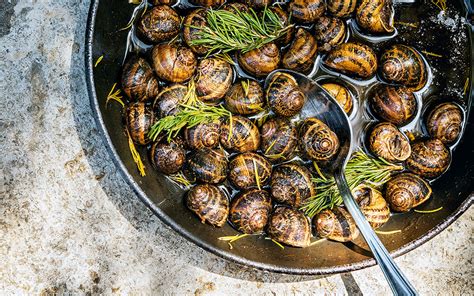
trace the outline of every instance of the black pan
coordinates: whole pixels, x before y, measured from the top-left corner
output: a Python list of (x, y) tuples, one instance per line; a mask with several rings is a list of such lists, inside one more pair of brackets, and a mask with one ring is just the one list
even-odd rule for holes
[[(185, 208), (183, 201), (183, 192), (150, 167), (149, 162), (145, 161), (147, 177), (140, 177), (137, 171), (129, 150), (126, 136), (121, 125), (121, 112), (118, 104), (111, 104), (106, 109), (105, 100), (113, 84), (118, 82), (125, 50), (127, 32), (118, 30), (128, 22), (134, 6), (123, 1), (119, 4), (112, 0), (93, 0), (91, 4), (86, 37), (86, 71), (89, 95), (96, 120), (106, 145), (117, 167), (145, 204), (164, 222), (180, 234), (197, 245), (221, 257), (246, 265), (266, 270), (283, 273), (320, 275), (351, 271), (374, 265), (374, 261), (366, 250), (350, 243), (344, 244), (327, 241), (321, 243), (317, 246), (303, 249), (289, 248), (282, 250), (270, 241), (257, 237), (243, 238), (231, 251), (225, 242), (219, 241), (218, 237), (237, 233), (229, 226), (217, 229), (203, 224)], [(439, 71), (433, 92), (443, 97), (452, 97), (456, 95), (457, 101), (465, 108), (467, 120), (462, 139), (455, 149), (451, 169), (433, 184), (433, 196), (422, 208), (433, 209), (443, 206), (443, 210), (430, 214), (422, 214), (413, 212), (393, 216), (383, 230), (403, 229), (401, 233), (381, 236), (382, 241), (394, 256), (399, 256), (419, 246), (439, 233), (459, 217), (473, 203), (474, 175), (474, 117), (470, 109), (474, 91), (472, 83), (474, 79), (473, 26), (465, 25), (466, 38), (456, 45), (450, 43), (443, 30), (432, 31), (423, 37), (429, 39), (434, 52), (441, 52), (449, 56), (456, 46), (460, 53), (457, 60), (441, 59), (433, 62)], [(450, 9), (461, 12), (461, 15), (468, 16), (468, 4), (458, 0), (449, 2)], [(436, 15), (433, 11), (434, 7), (427, 2), (412, 4), (415, 10)], [(470, 77), (466, 93), (461, 95), (466, 77)], [(101, 55), (105, 57), (98, 66), (94, 68), (94, 64)], [(142, 158), (146, 158), (146, 152), (141, 150)], [(411, 36), (415, 41), (418, 36)]]

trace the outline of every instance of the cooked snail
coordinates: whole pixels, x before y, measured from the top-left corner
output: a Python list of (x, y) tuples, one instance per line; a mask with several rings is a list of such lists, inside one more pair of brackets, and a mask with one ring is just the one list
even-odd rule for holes
[(231, 86), (233, 78), (233, 71), (231, 65), (227, 62), (221, 59), (215, 58), (207, 58), (200, 61), (197, 72), (196, 93), (200, 100), (207, 103), (218, 103), (220, 99), (224, 97), (224, 96)]
[(374, 229), (378, 228), (387, 222), (390, 217), (390, 212), (389, 207), (386, 201), (383, 197), (381, 193), (377, 190), (365, 185), (360, 185), (354, 189), (353, 192), (354, 197), (359, 205), (361, 210), (369, 223)]
[(151, 67), (148, 62), (144, 59), (135, 55), (133, 55), (125, 64), (122, 71), (121, 81), (123, 90), (130, 99), (134, 101), (146, 101), (154, 98), (157, 96), (159, 89), (158, 82)]
[[(278, 6), (271, 6), (269, 9), (275, 13), (278, 17), (282, 25), (282, 26), (286, 27), (291, 24), (290, 23), (290, 19), (286, 11), (285, 11)], [(288, 44), (292, 39), (292, 38), (294, 31), (294, 27), (290, 27), (283, 35), (276, 40), (276, 43), (281, 46), (284, 46)]]
[(186, 152), (182, 146), (178, 141), (173, 140), (169, 142), (157, 142), (152, 146), (150, 154), (152, 163), (157, 170), (167, 175), (174, 174), (181, 170), (181, 169), (185, 163), (186, 157)]
[(432, 190), (428, 183), (418, 176), (410, 173), (403, 173), (394, 177), (386, 183), (385, 197), (392, 210), (399, 212), (405, 212), (423, 203), (431, 196)]
[(261, 128), (261, 147), (263, 154), (271, 160), (274, 161), (286, 160), (290, 158), (297, 146), (297, 141), (298, 137), (297, 130), (288, 119), (282, 118), (271, 118), (264, 123)]
[(403, 133), (398, 130), (396, 126), (387, 122), (376, 124), (372, 130), (369, 135), (369, 147), (372, 152), (379, 157), (383, 158), (390, 162), (401, 162), (409, 158), (411, 153), (411, 149), (409, 140)]
[(315, 59), (317, 52), (317, 46), (315, 38), (307, 31), (302, 28), (298, 28), (293, 42), (290, 46), (287, 51), (284, 55), (282, 59), (282, 65), (284, 68), (305, 73), (310, 72), (314, 65)]
[(203, 8), (198, 8), (200, 9), (193, 10), (190, 14), (186, 16), (184, 20), (183, 33), (183, 38), (187, 46), (195, 53), (199, 55), (205, 55), (208, 51), (208, 47), (201, 45), (192, 45), (192, 42), (197, 39), (199, 39), (199, 33), (202, 29), (208, 25), (206, 15), (206, 10)]
[(463, 114), (460, 108), (456, 104), (452, 103), (444, 103), (435, 107), (430, 113), (427, 120), (426, 125), (429, 133), (432, 137), (437, 138), (446, 144), (452, 143), (457, 140), (459, 136), (462, 129), (463, 119)]
[(266, 92), (267, 101), (271, 109), (278, 115), (286, 117), (290, 117), (296, 115), (303, 108), (306, 98), (304, 94), (300, 89), (297, 82), (294, 77), (289, 74), (281, 72), (278, 72), (273, 75)]
[(197, 5), (207, 7), (211, 7), (215, 8), (221, 6), (223, 3), (224, 5), (225, 0), (189, 0), (191, 3)]
[(260, 134), (258, 129), (256, 125), (250, 120), (244, 117), (238, 116), (233, 116), (232, 119), (228, 119), (221, 127), (220, 143), (227, 149), (231, 149), (239, 152), (243, 152), (254, 151), (258, 149), (260, 145)]
[(417, 110), (417, 101), (412, 91), (402, 86), (398, 87), (381, 84), (375, 87), (373, 94), (369, 99), (369, 105), (373, 113), (379, 118), (400, 126), (407, 124), (414, 116)]
[(307, 118), (302, 123), (299, 130), (302, 150), (309, 159), (316, 161), (327, 161), (335, 156), (339, 149), (339, 140), (336, 134), (323, 122), (315, 118)]
[(147, 40), (153, 43), (158, 43), (163, 41), (168, 40), (178, 35), (180, 28), (180, 18), (176, 11), (170, 7), (166, 5), (159, 5), (154, 7), (150, 10), (146, 12), (143, 16), (138, 22), (137, 27), (139, 35), (144, 37)]
[(220, 130), (220, 122), (211, 122), (209, 123), (202, 123), (192, 127), (185, 129), (184, 133), (184, 137), (189, 148), (194, 149), (200, 149), (205, 147), (210, 148), (214, 148), (219, 144)]
[(352, 95), (348, 89), (344, 86), (342, 84), (336, 83), (325, 83), (321, 85), (330, 95), (334, 97), (341, 107), (342, 107), (346, 114), (350, 114), (353, 106), (352, 99)]
[(259, 48), (254, 49), (244, 53), (240, 52), (238, 56), (238, 62), (242, 69), (246, 72), (252, 75), (259, 77), (263, 77), (265, 76), (274, 70), (277, 69), (280, 62), (280, 53), (278, 47), (273, 43), (268, 43)]
[(229, 164), (229, 173), (228, 177), (231, 182), (237, 187), (241, 189), (245, 189), (251, 187), (258, 186), (262, 186), (266, 184), (269, 180), (271, 175), (272, 167), (268, 160), (264, 157), (258, 154), (250, 152), (239, 154), (232, 159)]
[(430, 139), (428, 140), (420, 141), (412, 145), (412, 152), (410, 157), (406, 161), (407, 168), (414, 173), (426, 178), (436, 178), (446, 171), (449, 165), (451, 158), (450, 152), (439, 139)]
[(341, 18), (350, 16), (354, 11), (356, 7), (357, 1), (355, 0), (329, 0), (331, 1), (327, 1), (327, 9), (330, 13), (331, 14), (337, 17), (341, 17)]
[(131, 103), (127, 108), (126, 115), (126, 126), (132, 140), (137, 144), (143, 145), (147, 144), (150, 140), (147, 135), (149, 130), (153, 124), (154, 118), (153, 112), (142, 102)]
[(257, 81), (251, 80), (242, 81), (236, 82), (230, 89), (225, 96), (224, 104), (226, 108), (234, 114), (249, 115), (257, 113), (263, 110), (264, 104), (264, 98), (263, 91), (260, 85)]
[(262, 8), (266, 7), (271, 6), (271, 4), (275, 1), (273, 0), (245, 0), (244, 3), (253, 8)]
[(161, 118), (172, 115), (174, 115), (181, 110), (180, 104), (185, 103), (185, 96), (188, 90), (186, 86), (177, 84), (167, 87), (160, 92), (154, 101), (153, 108), (157, 115)]
[(251, 189), (250, 190), (242, 192), (232, 200), (230, 210), (230, 220), (235, 227), (240, 231), (247, 234), (253, 234), (262, 233), (268, 221), (272, 208), (271, 199), (269, 194), (266, 190)]
[(190, 174), (199, 181), (209, 183), (216, 184), (221, 182), (225, 180), (227, 176), (227, 169), (228, 167), (227, 160), (223, 152), (220, 150), (208, 148), (203, 148), (193, 152), (189, 157), (187, 163), (187, 168)]
[(311, 173), (306, 167), (293, 163), (289, 163), (278, 166), (274, 170), (271, 179), (271, 192), (272, 196), (277, 202), (284, 203), (297, 208), (303, 204), (307, 199), (316, 194), (316, 188), (311, 179)]
[(416, 90), (423, 88), (427, 80), (427, 73), (425, 64), (421, 56), (414, 48), (404, 45), (397, 44), (391, 47), (384, 52), (380, 59), (380, 70), (382, 78), (389, 82), (403, 85)]
[(186, 199), (187, 207), (199, 217), (202, 223), (206, 222), (217, 227), (222, 227), (226, 222), (229, 212), (229, 202), (227, 197), (224, 192), (215, 185), (207, 184), (203, 184), (201, 185), (197, 185), (190, 189)]
[(315, 23), (314, 30), (315, 28), (315, 35), (317, 42), (320, 51), (327, 52), (331, 50), (334, 47), (344, 42), (346, 35), (346, 23), (339, 18), (323, 16), (318, 19)]
[(357, 9), (356, 14), (356, 20), (358, 25), (362, 28), (371, 33), (392, 33), (395, 29), (393, 23), (394, 12), (391, 0), (362, 0)]
[(340, 207), (335, 207), (330, 210), (328, 209), (321, 211), (318, 215), (313, 218), (313, 224), (318, 235), (324, 238), (340, 242), (346, 242), (351, 241), (357, 238), (359, 234), (359, 231), (357, 227), (355, 222), (352, 217), (344, 208)]
[(221, 8), (224, 10), (226, 10), (232, 12), (248, 12), (249, 10), (248, 4), (247, 4), (235, 2), (233, 3), (227, 3)]
[(151, 3), (153, 5), (158, 5), (163, 4), (171, 6), (177, 3), (177, 0), (152, 0), (148, 3)]
[(335, 47), (329, 52), (324, 61), (324, 64), (330, 68), (342, 73), (365, 79), (372, 77), (375, 73), (377, 68), (377, 59), (375, 53), (371, 48), (364, 44), (358, 43), (350, 42), (348, 43), (340, 44)]
[(289, 9), (290, 13), (295, 20), (299, 22), (306, 23), (314, 22), (318, 18), (323, 15), (326, 9), (326, 5), (324, 0), (291, 0), (289, 5)]
[(185, 47), (169, 44), (161, 44), (154, 47), (152, 53), (152, 57), (155, 71), (159, 78), (172, 82), (177, 82), (175, 83), (183, 82), (191, 78), (195, 71), (196, 70), (197, 62), (196, 58), (191, 50)]
[(269, 220), (267, 233), (274, 240), (284, 244), (296, 247), (306, 247), (310, 245), (311, 228), (307, 219), (301, 211), (286, 207), (277, 207), (271, 215)]

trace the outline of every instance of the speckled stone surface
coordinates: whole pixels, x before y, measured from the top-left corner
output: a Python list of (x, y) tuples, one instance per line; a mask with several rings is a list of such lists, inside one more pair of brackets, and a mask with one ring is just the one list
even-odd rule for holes
[[(0, 295), (49, 293), (96, 294), (255, 295), (366, 294), (382, 295), (390, 292), (380, 271), (375, 267), (349, 274), (321, 278), (272, 274), (250, 269), (227, 262), (196, 247), (179, 236), (160, 222), (137, 198), (115, 168), (97, 132), (97, 128), (90, 109), (83, 70), (84, 34), (89, 1), (73, 0), (47, 0), (31, 1), (1, 0), (0, 5), (0, 149), (2, 153), (0, 162)], [(423, 295), (459, 295), (473, 294), (473, 223), (474, 212), (471, 208), (457, 221), (441, 234), (421, 247), (396, 260)]]

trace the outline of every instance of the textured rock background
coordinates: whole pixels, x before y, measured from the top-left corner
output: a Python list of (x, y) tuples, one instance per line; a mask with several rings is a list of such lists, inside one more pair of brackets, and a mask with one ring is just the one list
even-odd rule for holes
[[(89, 104), (83, 70), (84, 33), (89, 1), (67, 0), (39, 0), (33, 1), (1, 0), (0, 5), (0, 131), (2, 156), (0, 160), (0, 294), (84, 293), (185, 294), (205, 295), (230, 294), (361, 294), (384, 294), (389, 291), (381, 273), (376, 267), (348, 274), (321, 278), (272, 274), (253, 270), (224, 261), (194, 246), (163, 225), (137, 198), (115, 169), (98, 135)], [(471, 209), (440, 235), (416, 250), (396, 260), (422, 294), (447, 295), (473, 294), (473, 223), (474, 211)]]

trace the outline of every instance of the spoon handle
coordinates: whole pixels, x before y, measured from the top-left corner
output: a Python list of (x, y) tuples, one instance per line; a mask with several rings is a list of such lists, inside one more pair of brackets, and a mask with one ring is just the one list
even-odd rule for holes
[(398, 267), (391, 257), (389, 253), (373, 230), (366, 219), (352, 195), (344, 175), (339, 169), (335, 174), (335, 179), (346, 208), (352, 216), (356, 223), (359, 229), (371, 250), (379, 266), (382, 270), (391, 288), (394, 295), (418, 295), (416, 291), (405, 276)]

